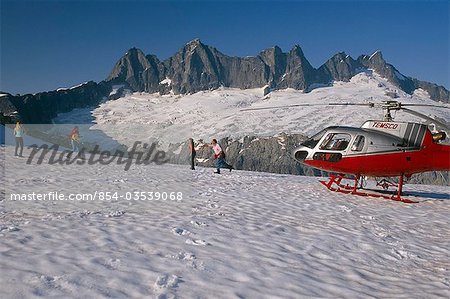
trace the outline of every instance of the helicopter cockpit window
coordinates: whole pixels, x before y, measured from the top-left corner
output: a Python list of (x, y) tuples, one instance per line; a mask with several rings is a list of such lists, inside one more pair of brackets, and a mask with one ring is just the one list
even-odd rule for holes
[(358, 135), (355, 140), (352, 146), (351, 150), (354, 151), (361, 151), (363, 149), (365, 141), (365, 137), (360, 135)]
[(325, 134), (325, 130), (323, 130), (305, 141), (300, 145), (313, 149), (317, 144), (323, 136)]
[(327, 135), (327, 136), (324, 140), (320, 146), (321, 151), (322, 150), (332, 150), (341, 151), (345, 150), (348, 146), (351, 137), (349, 134), (341, 133), (331, 133)]

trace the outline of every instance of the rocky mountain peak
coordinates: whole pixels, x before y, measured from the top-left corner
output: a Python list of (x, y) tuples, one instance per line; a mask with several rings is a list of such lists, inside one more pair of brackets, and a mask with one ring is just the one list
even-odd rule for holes
[(334, 55), (324, 64), (318, 70), (321, 78), (325, 81), (341, 81), (348, 82), (361, 68), (361, 64), (356, 61), (350, 56), (343, 52), (339, 52)]
[(278, 45), (277, 47), (276, 45), (272, 47), (264, 50), (262, 51), (261, 52), (259, 55), (265, 57), (272, 56), (270, 57), (279, 56), (283, 54), (282, 50)]
[(302, 50), (301, 46), (298, 44), (294, 44), (291, 49), (291, 51), (295, 51)]
[(198, 38), (196, 38), (190, 41), (185, 45), (189, 46), (193, 46), (202, 44), (200, 39)]
[(289, 54), (292, 55), (296, 55), (300, 57), (305, 57), (304, 53), (301, 47), (299, 46), (301, 45), (296, 44), (296, 46), (295, 44), (291, 50), (290, 50)]
[(411, 78), (403, 75), (392, 65), (386, 62), (383, 57), (382, 53), (378, 50), (369, 56), (365, 55), (359, 57), (358, 62), (365, 68), (371, 69), (404, 91), (410, 94), (412, 94), (417, 87)]
[(334, 55), (333, 55), (331, 59), (334, 60), (340, 59), (341, 60), (346, 60), (351, 57), (344, 52), (339, 52)]
[(136, 55), (143, 54), (143, 53), (139, 48), (133, 47), (131, 48), (127, 51), (125, 55)]
[(178, 93), (191, 93), (207, 89), (213, 89), (218, 88), (221, 84), (221, 70), (219, 60), (219, 56), (223, 55), (215, 49), (201, 43), (199, 38), (189, 42), (173, 56), (163, 62), (167, 71), (166, 76), (172, 80), (173, 92)]
[(135, 90), (144, 90), (144, 84), (142, 80), (142, 72), (146, 69), (150, 67), (150, 63), (144, 53), (140, 49), (134, 48), (130, 48), (126, 53), (116, 64), (110, 74), (106, 80), (107, 81), (120, 83), (125, 82), (129, 84), (129, 86)]
[(372, 55), (370, 55), (368, 59), (371, 61), (376, 62), (374, 63), (384, 61), (382, 53), (380, 50), (375, 51)]
[(200, 40), (200, 39), (197, 38), (187, 43), (184, 47), (180, 49), (180, 52), (187, 53), (200, 49), (203, 49), (209, 46), (204, 45)]

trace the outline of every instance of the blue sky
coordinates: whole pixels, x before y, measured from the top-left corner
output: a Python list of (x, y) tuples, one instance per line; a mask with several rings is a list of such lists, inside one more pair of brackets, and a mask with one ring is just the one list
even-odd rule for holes
[(155, 54), (162, 60), (172, 55), (191, 39), (200, 38), (203, 43), (216, 47), (225, 54), (240, 56), (255, 55), (265, 48), (278, 45), (286, 52), (295, 44), (299, 44), (312, 65), (317, 68), (336, 52), (344, 51), (355, 58), (361, 54), (370, 54), (379, 49), (387, 61), (397, 67), (403, 74), (450, 87), (449, 62), (449, 1), (162, 1), (20, 1), (0, 0), (1, 19), (0, 70), (0, 90), (12, 93), (25, 93), (52, 90), (61, 87), (69, 87), (88, 80), (100, 81), (106, 78), (117, 60), (131, 47), (138, 47), (148, 54)]

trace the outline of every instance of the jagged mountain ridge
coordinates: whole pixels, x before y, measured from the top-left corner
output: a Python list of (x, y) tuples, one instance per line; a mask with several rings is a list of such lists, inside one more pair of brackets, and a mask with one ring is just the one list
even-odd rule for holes
[(110, 84), (104, 81), (98, 83), (90, 81), (78, 86), (66, 89), (61, 89), (53, 91), (37, 93), (38, 94), (13, 95), (6, 93), (0, 95), (0, 116), (2, 115), (13, 121), (20, 119), (23, 123), (39, 124), (52, 123), (52, 119), (56, 117), (58, 113), (62, 113), (71, 111), (77, 108), (94, 107), (104, 100), (108, 100), (111, 89)]
[(174, 55), (162, 62), (155, 55), (145, 55), (140, 49), (132, 48), (117, 62), (106, 81), (115, 84), (127, 84), (132, 90), (152, 93), (157, 92), (164, 94), (171, 92), (178, 94), (194, 93), (198, 91), (216, 89), (222, 86), (242, 89), (262, 87), (267, 85), (272, 89), (282, 89), (289, 88), (308, 91), (319, 85), (329, 84), (334, 81), (341, 81), (348, 82), (355, 74), (368, 69), (372, 69), (402, 90), (410, 94), (419, 88), (425, 89), (433, 100), (449, 103), (450, 99), (450, 92), (442, 86), (420, 80), (403, 75), (392, 65), (385, 61), (380, 50), (370, 56), (366, 55), (359, 56), (356, 60), (342, 52), (336, 54), (317, 69), (312, 66), (305, 56), (300, 46), (296, 45), (286, 54), (277, 46), (262, 51), (257, 56), (245, 57), (233, 57), (225, 55), (213, 47), (203, 44), (198, 38), (187, 44)]
[(120, 97), (121, 93), (110, 95), (114, 85), (118, 84), (135, 91), (183, 94), (193, 93), (204, 90), (213, 90), (223, 86), (244, 89), (268, 86), (273, 90), (291, 88), (308, 92), (317, 86), (326, 85), (333, 81), (348, 81), (358, 73), (372, 69), (402, 90), (410, 94), (419, 88), (427, 91), (432, 100), (450, 103), (450, 92), (442, 86), (402, 75), (394, 66), (386, 62), (379, 51), (371, 55), (361, 55), (356, 60), (342, 52), (336, 54), (317, 69), (308, 62), (300, 46), (296, 45), (286, 54), (277, 46), (262, 51), (257, 56), (245, 57), (233, 57), (225, 55), (213, 47), (205, 45), (197, 39), (187, 44), (174, 55), (162, 62), (154, 55), (146, 55), (137, 48), (130, 49), (115, 65), (109, 76), (105, 80), (98, 83), (90, 81), (75, 87), (34, 94), (16, 95), (0, 92), (0, 112), (6, 116), (13, 116), (29, 123), (51, 123), (53, 118), (59, 113), (71, 111), (72, 109), (98, 105), (101, 101)]

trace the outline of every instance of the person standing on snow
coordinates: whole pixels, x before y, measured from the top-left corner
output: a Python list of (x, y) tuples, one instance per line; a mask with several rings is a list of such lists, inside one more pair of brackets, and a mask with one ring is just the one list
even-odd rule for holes
[(70, 139), (73, 153), (74, 152), (78, 152), (80, 149), (80, 139), (79, 141), (80, 135), (78, 127), (79, 126), (75, 126), (73, 130), (70, 133), (68, 137)]
[[(13, 132), (15, 139), (16, 143), (15, 150), (15, 156), (22, 157), (23, 157), (22, 153), (23, 153), (24, 142), (23, 139), (24, 131), (22, 126), (20, 122), (18, 120), (17, 122)], [(19, 155), (18, 152), (19, 148), (20, 150)]]
[(214, 152), (214, 157), (216, 160), (216, 166), (217, 170), (213, 173), (220, 174), (220, 168), (225, 168), (229, 169), (230, 173), (234, 168), (231, 165), (227, 164), (225, 160), (225, 154), (220, 145), (218, 144), (216, 139), (213, 139), (210, 145), (206, 145), (202, 147), (212, 147), (212, 148)]
[(191, 170), (195, 170), (195, 162), (196, 152), (194, 144), (194, 142), (193, 138), (189, 138), (188, 142), (189, 150), (191, 160)]

